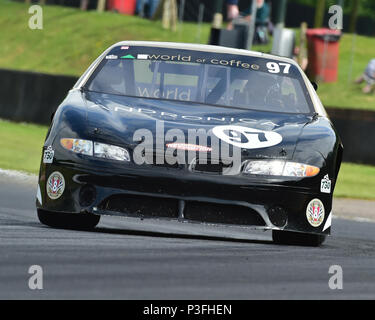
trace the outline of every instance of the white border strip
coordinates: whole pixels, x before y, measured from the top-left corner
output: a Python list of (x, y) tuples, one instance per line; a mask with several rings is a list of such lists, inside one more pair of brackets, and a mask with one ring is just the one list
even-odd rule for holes
[(17, 181), (24, 182), (37, 183), (38, 177), (37, 175), (24, 172), (20, 171), (10, 170), (1, 169), (0, 167), (0, 179), (2, 177), (15, 179)]

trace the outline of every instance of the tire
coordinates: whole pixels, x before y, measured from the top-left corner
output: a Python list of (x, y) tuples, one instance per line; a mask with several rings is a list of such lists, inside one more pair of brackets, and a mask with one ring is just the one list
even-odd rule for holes
[(306, 246), (317, 247), (323, 244), (326, 238), (326, 235), (312, 234), (293, 232), (288, 231), (272, 230), (272, 238), (275, 244), (291, 245), (295, 245)]
[(39, 209), (37, 209), (38, 218), (41, 223), (54, 228), (68, 229), (79, 230), (89, 230), (94, 229), (97, 224), (99, 223), (100, 219), (100, 215), (86, 214), (77, 214), (63, 213), (51, 212)]

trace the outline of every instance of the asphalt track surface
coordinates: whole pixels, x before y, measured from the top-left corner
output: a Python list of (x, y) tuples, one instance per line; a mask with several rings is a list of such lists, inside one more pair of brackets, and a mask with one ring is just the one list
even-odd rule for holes
[[(186, 223), (144, 220), (114, 217), (104, 217), (95, 231), (89, 232), (57, 230), (41, 225), (37, 220), (35, 206), (35, 183), (12, 177), (5, 178), (0, 175), (0, 299), (299, 299), (375, 299), (375, 223), (340, 219), (333, 219), (333, 234), (321, 248), (311, 248), (292, 246), (280, 246), (272, 243), (270, 233), (237, 228), (217, 227)], [(28, 270), (31, 265), (40, 265), (43, 269), (43, 290), (30, 290), (28, 286), (29, 277)], [(343, 290), (331, 290), (327, 282), (331, 276), (328, 272), (331, 265), (340, 265), (343, 270)]]

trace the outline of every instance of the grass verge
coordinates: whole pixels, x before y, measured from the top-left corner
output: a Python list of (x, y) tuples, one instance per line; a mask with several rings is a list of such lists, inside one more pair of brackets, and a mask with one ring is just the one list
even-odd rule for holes
[(362, 199), (375, 200), (375, 166), (362, 165), (349, 163), (343, 163), (340, 171), (334, 195), (335, 197), (348, 198), (357, 198)]
[[(0, 168), (22, 171), (35, 174), (38, 173), (41, 156), (42, 145), (47, 131), (47, 127), (21, 123), (16, 123), (0, 120), (0, 149), (2, 152), (0, 155)], [(367, 199), (375, 200), (375, 167), (348, 163), (343, 163), (339, 176), (335, 192), (335, 197)]]
[(14, 170), (23, 171), (29, 173), (37, 174), (39, 170), (42, 146), (47, 132), (47, 127), (21, 123), (16, 123), (0, 120), (0, 148), (1, 152), (0, 157), (0, 168)]
[[(125, 40), (139, 40), (185, 42), (198, 42), (198, 28), (196, 24), (190, 23), (184, 23), (182, 28), (175, 32), (163, 29), (160, 21), (153, 21), (135, 16), (123, 15), (111, 12), (84, 11), (74, 8), (48, 5), (43, 7), (43, 30), (32, 30), (28, 28), (28, 21), (31, 16), (28, 12), (28, 5), (7, 0), (0, 0), (0, 27), (2, 31), (0, 39), (0, 67), (23, 70), (29, 70), (48, 73), (79, 76), (106, 48), (117, 42)], [(203, 24), (200, 39), (202, 43), (207, 43), (209, 34), (209, 24)]]

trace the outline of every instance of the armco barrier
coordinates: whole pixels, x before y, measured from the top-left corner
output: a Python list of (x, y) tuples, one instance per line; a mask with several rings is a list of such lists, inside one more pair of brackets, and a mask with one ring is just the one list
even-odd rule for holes
[(8, 119), (16, 121), (22, 121), (43, 124), (49, 124), (51, 115), (62, 101), (67, 94), (68, 90), (72, 88), (77, 79), (76, 77), (51, 75), (38, 73), (8, 70), (0, 69), (0, 118)]
[(333, 122), (343, 142), (344, 150), (343, 159), (347, 162), (351, 162), (375, 165), (375, 111), (332, 108), (326, 108), (332, 122)]
[[(77, 79), (73, 77), (50, 75), (28, 72), (5, 70), (0, 70), (0, 118), (9, 119), (15, 121), (22, 121), (48, 125), (52, 114), (67, 94), (68, 90), (72, 88)], [(330, 117), (343, 141), (344, 147), (344, 161), (375, 165), (375, 112), (357, 110), (334, 108), (327, 108)]]

